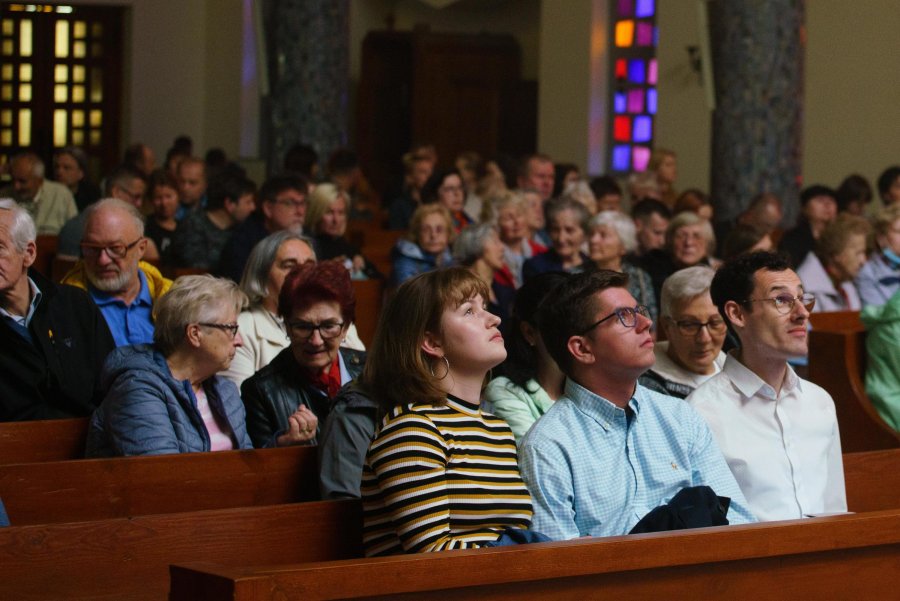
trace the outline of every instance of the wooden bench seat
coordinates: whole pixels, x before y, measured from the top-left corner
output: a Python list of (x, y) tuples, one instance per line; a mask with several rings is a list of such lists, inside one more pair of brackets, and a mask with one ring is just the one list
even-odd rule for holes
[(75, 418), (71, 419), (25, 421), (0, 423), (0, 465), (12, 463), (29, 463), (75, 459), (83, 457), (89, 422), (88, 418)]
[(883, 599), (900, 584), (900, 508), (888, 511), (697, 530), (545, 543), (516, 547), (443, 552), (370, 559), (242, 568), (200, 564), (172, 568), (171, 601), (237, 601), (345, 599), (480, 599), (668, 599), (727, 599), (732, 600), (840, 598), (845, 599)]
[(172, 455), (167, 455), (0, 465), (0, 495), (13, 525), (60, 523), (221, 508), (268, 505), (319, 499), (316, 447), (297, 446), (284, 448)]

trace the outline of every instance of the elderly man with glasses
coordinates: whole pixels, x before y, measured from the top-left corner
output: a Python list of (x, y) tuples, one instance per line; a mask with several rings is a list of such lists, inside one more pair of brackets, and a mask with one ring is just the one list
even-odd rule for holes
[(731, 498), (726, 520), (735, 524), (755, 521), (703, 418), (681, 400), (648, 390), (638, 383), (638, 377), (654, 364), (654, 345), (647, 308), (637, 304), (627, 288), (628, 276), (618, 272), (599, 270), (573, 276), (550, 293), (542, 304), (537, 321), (546, 348), (567, 377), (564, 394), (527, 433), (520, 447), (520, 469), (534, 500), (533, 529), (557, 540), (588, 536), (625, 535), (655, 509), (674, 499), (683, 489), (705, 486), (721, 497)]
[(711, 296), (719, 311), (740, 341), (740, 347), (729, 354), (722, 371), (694, 391), (687, 400), (707, 421), (756, 517), (761, 521), (791, 519), (826, 513), (842, 512), (847, 510), (839, 432), (833, 400), (823, 388), (798, 377), (788, 363), (788, 359), (806, 355), (808, 348), (807, 326), (816, 298), (804, 289), (803, 282), (791, 268), (787, 257), (766, 252), (757, 252), (730, 260), (716, 273), (711, 285)]
[(720, 371), (725, 361), (725, 356), (722, 350), (728, 327), (710, 298), (709, 287), (715, 272), (707, 266), (695, 266), (678, 271), (667, 279), (662, 288), (660, 305), (662, 320), (662, 329), (666, 335), (666, 341), (657, 343), (654, 348), (656, 361), (653, 367), (640, 378), (640, 383), (650, 389), (683, 399), (700, 385)]
[(172, 282), (162, 276), (154, 266), (142, 261), (149, 240), (144, 237), (144, 223), (141, 215), (133, 205), (118, 199), (106, 198), (88, 207), (81, 243), (82, 258), (64, 278), (62, 283), (72, 285), (87, 290), (105, 318), (117, 346), (153, 342), (154, 326), (152, 316), (152, 308), (157, 299), (167, 292)]

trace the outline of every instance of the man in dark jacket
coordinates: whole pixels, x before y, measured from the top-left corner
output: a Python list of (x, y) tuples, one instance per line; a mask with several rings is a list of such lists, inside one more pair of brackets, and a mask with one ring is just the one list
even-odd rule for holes
[(28, 270), (36, 258), (35, 225), (28, 213), (12, 200), (0, 200), (0, 421), (17, 421), (88, 416), (102, 399), (99, 387), (99, 374), (106, 356), (115, 347), (105, 320), (86, 292), (72, 287), (56, 285), (34, 270)]

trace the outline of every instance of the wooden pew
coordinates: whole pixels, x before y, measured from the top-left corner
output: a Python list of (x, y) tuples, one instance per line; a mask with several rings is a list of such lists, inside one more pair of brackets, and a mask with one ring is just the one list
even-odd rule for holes
[(848, 507), (849, 511), (858, 512), (877, 511), (900, 507), (900, 449), (843, 454), (843, 460)]
[(89, 422), (88, 418), (75, 418), (71, 419), (46, 420), (0, 423), (0, 465), (12, 463), (29, 463), (77, 459), (83, 457)]
[(50, 278), (52, 261), (57, 252), (58, 246), (58, 236), (54, 234), (43, 234), (37, 236), (35, 241), (37, 250), (35, 260), (31, 266), (45, 277)]
[(864, 327), (860, 319), (860, 311), (838, 311), (832, 312), (810, 313), (810, 321), (813, 330), (841, 331), (846, 330), (862, 330)]
[(371, 346), (383, 303), (384, 293), (384, 281), (371, 279), (369, 280), (353, 280), (352, 284), (356, 300), (356, 315), (355, 324), (360, 338), (367, 348)]
[(0, 528), (0, 600), (43, 601), (48, 599), (163, 600), (167, 598), (169, 586), (169, 565), (203, 559), (225, 565), (242, 565), (250, 562), (273, 563), (297, 563), (357, 557), (361, 555), (361, 514), (358, 502), (334, 501), (260, 507), (250, 507), (112, 519), (99, 521)]
[(110, 518), (248, 506), (257, 506), (315, 500), (319, 498), (316, 447), (295, 446), (286, 448), (187, 454), (0, 465), (0, 494), (12, 524), (16, 526), (106, 519)]
[(809, 336), (809, 379), (829, 392), (834, 400), (841, 434), (842, 450), (847, 453), (900, 447), (900, 434), (886, 424), (872, 404), (866, 393), (864, 384), (865, 362), (865, 332), (858, 328), (831, 331), (813, 328)]
[(517, 599), (726, 599), (733, 600), (837, 598), (848, 599), (873, 599), (886, 597), (900, 585), (900, 508), (889, 511), (696, 530), (568, 541), (513, 547), (442, 552), (371, 559), (240, 568), (206, 563), (172, 568), (170, 601), (210, 601), (227, 599), (236, 601), (344, 599)]

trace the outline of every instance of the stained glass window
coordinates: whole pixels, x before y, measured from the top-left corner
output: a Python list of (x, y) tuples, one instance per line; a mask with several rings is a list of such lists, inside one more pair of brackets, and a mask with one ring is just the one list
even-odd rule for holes
[(610, 170), (619, 174), (646, 170), (653, 144), (654, 126), (658, 103), (657, 84), (659, 74), (656, 53), (658, 42), (658, 29), (656, 23), (656, 0), (611, 0), (611, 36), (614, 41), (611, 50), (612, 69), (615, 81), (611, 89), (612, 97), (610, 117), (612, 124), (610, 131)]

